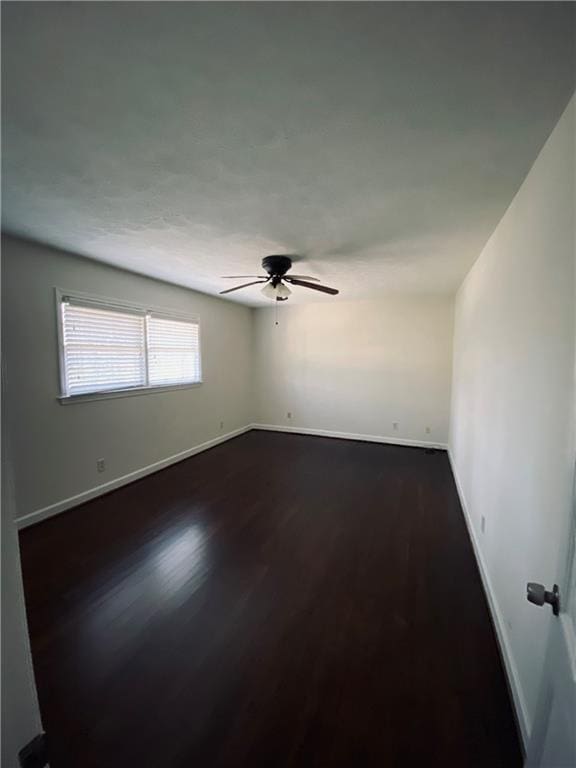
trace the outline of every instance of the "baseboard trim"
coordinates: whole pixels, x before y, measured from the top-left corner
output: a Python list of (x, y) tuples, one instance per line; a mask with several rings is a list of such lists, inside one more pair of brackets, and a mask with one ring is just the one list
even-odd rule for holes
[(81, 504), (99, 496), (121, 487), (213, 447), (219, 444), (236, 437), (252, 429), (252, 425), (247, 425), (234, 431), (219, 436), (181, 452), (92, 488), (88, 490), (17, 518), (15, 522), (18, 529), (23, 529)]
[(371, 442), (414, 447), (434, 448), (442, 450), (448, 449), (446, 444), (398, 438), (314, 429), (265, 424), (249, 424), (243, 427), (205, 442), (102, 484), (17, 518), (15, 522), (18, 529), (23, 529), (128, 484), (240, 435), (254, 429)]
[(530, 728), (528, 712), (518, 671), (510, 646), (505, 628), (505, 623), (494, 592), (486, 563), (483, 557), (472, 521), (464, 491), (459, 479), (451, 451), (448, 448), (448, 455), (464, 518), (475, 555), (496, 633), (506, 673), (522, 741), (525, 753), (529, 742)]
[(300, 427), (292, 427), (280, 425), (264, 424), (259, 424), (255, 423), (251, 425), (253, 429), (269, 431), (290, 433), (333, 438), (395, 445), (411, 447), (415, 447), (432, 448), (442, 450), (447, 450), (447, 444), (425, 441), (373, 435), (369, 435), (335, 431)]

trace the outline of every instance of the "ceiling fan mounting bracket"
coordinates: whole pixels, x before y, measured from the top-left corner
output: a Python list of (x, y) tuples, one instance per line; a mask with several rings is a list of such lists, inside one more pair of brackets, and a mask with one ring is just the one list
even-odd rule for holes
[(292, 265), (292, 261), (290, 257), (282, 255), (270, 255), (262, 259), (262, 268), (271, 276), (283, 277)]

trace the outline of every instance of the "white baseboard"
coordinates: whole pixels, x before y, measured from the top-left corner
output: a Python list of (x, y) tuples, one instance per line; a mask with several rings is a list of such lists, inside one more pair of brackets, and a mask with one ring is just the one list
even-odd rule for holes
[(426, 441), (398, 438), (385, 436), (369, 435), (300, 427), (295, 427), (279, 425), (263, 424), (252, 424), (252, 429), (280, 432), (326, 437), (360, 441), (415, 447), (433, 448), (441, 450), (447, 450), (447, 444)]
[(22, 529), (111, 491), (192, 456), (240, 435), (250, 430), (252, 426), (249, 425), (219, 436), (181, 452), (92, 488), (88, 490), (17, 518), (15, 522), (18, 529)]
[(448, 448), (448, 456), (468, 531), (475, 555), (496, 633), (507, 676), (523, 744), (525, 752), (528, 746), (530, 731), (530, 721), (518, 670), (510, 646), (503, 617), (492, 585), (488, 569), (483, 557), (470, 514), (463, 489), (457, 473), (451, 452)]
[(341, 432), (263, 424), (249, 424), (244, 427), (217, 437), (191, 448), (87, 490), (17, 518), (15, 522), (18, 529), (22, 529), (86, 502), (92, 499), (128, 484), (208, 449), (253, 429), (293, 433), (400, 445), (435, 448), (446, 450), (447, 446), (444, 444), (420, 441)]

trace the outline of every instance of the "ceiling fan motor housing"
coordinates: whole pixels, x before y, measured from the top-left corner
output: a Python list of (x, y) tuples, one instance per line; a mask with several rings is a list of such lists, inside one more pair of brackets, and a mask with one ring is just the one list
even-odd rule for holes
[(270, 255), (262, 259), (262, 268), (272, 277), (283, 277), (292, 265), (292, 261), (290, 257), (282, 255)]

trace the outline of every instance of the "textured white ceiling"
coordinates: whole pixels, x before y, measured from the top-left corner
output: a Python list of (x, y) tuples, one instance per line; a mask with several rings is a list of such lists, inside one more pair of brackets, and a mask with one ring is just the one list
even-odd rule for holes
[[(303, 256), (295, 271), (319, 277), (347, 299), (391, 292), (453, 292), (498, 222), (574, 90), (574, 3), (3, 3), (4, 228), (9, 231), (158, 278), (213, 293), (233, 284), (218, 277), (227, 274), (258, 274), (260, 259), (270, 253), (297, 253)], [(229, 297), (246, 303), (267, 303), (256, 287)], [(291, 301), (334, 299), (296, 288)]]

